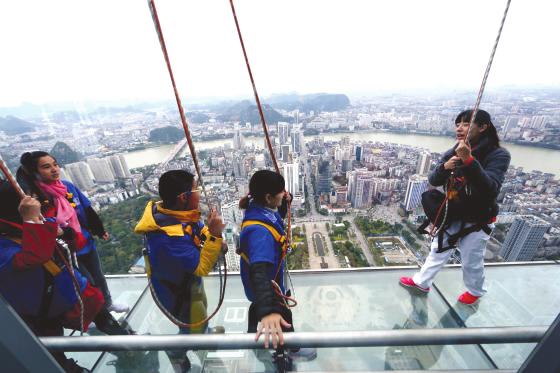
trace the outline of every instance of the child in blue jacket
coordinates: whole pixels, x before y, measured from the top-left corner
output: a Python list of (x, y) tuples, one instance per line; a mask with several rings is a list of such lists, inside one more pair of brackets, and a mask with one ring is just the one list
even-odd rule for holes
[[(214, 210), (209, 214), (207, 227), (201, 220), (201, 214), (199, 210), (200, 190), (193, 175), (183, 170), (170, 170), (161, 175), (158, 188), (162, 201), (148, 203), (142, 217), (135, 228), (135, 233), (145, 234), (149, 265), (151, 269), (151, 280), (156, 296), (166, 310), (182, 323), (193, 324), (205, 319), (207, 315), (207, 300), (202, 277), (208, 275), (218, 260), (222, 249), (222, 233), (224, 225), (220, 216)], [(187, 372), (191, 365), (185, 351), (167, 351), (168, 355), (176, 372)], [(194, 327), (180, 327), (180, 334), (205, 333), (208, 328), (208, 322)]]
[[(287, 203), (290, 196), (285, 190), (285, 182), (282, 175), (268, 170), (259, 170), (253, 175), (249, 184), (249, 195), (240, 200), (239, 207), (245, 211), (240, 238), (241, 276), (246, 296), (251, 303), (249, 311), (248, 332), (252, 333), (256, 332), (256, 340), (264, 333), (264, 347), (268, 348), (270, 336), (274, 348), (283, 344), (283, 332), (293, 332), (292, 313), (282, 297), (287, 295), (284, 282), (285, 261), (282, 254), (284, 245), (286, 240), (283, 219), (287, 212)], [(315, 349), (293, 349), (290, 354), (293, 358), (300, 357), (311, 360), (317, 355)]]

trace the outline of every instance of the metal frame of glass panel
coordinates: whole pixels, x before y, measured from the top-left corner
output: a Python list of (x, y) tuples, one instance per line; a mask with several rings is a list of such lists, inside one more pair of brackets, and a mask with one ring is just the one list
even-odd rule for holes
[(31, 372), (59, 373), (63, 372), (52, 356), (38, 340), (4, 298), (0, 294), (0, 357), (1, 365), (0, 370), (7, 372), (20, 372), (24, 371)]

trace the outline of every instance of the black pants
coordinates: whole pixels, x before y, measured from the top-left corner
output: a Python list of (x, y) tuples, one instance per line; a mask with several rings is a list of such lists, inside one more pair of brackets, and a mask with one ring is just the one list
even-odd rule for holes
[[(93, 286), (97, 287), (102, 293), (104, 297), (105, 301), (107, 307), (112, 304), (112, 300), (105, 277), (102, 270), (100, 259), (98, 253), (96, 249), (92, 249), (89, 253), (77, 256), (80, 270), (86, 277), (88, 277)], [(85, 271), (83, 270), (85, 267)]]
[[(36, 336), (40, 337), (63, 336), (63, 328), (60, 319), (42, 319), (34, 317), (30, 317), (22, 316), (23, 319), (28, 326)], [(55, 352), (50, 352), (51, 354), (60, 366), (64, 367), (67, 359), (63, 351), (57, 351)]]

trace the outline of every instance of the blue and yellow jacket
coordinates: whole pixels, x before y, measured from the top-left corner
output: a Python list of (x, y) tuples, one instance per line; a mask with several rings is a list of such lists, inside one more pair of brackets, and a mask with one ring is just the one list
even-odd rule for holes
[[(53, 254), (56, 235), (56, 224), (52, 223), (40, 224), (31, 224), (25, 223), (23, 227), (23, 238), (0, 237), (0, 293), (16, 311), (21, 316), (25, 318), (33, 318), (50, 319), (58, 317), (72, 308), (78, 301), (70, 274), (66, 268), (50, 260)], [(87, 280), (76, 269), (74, 273), (82, 291), (86, 288)], [(44, 265), (48, 261), (50, 266)]]
[[(240, 238), (240, 254), (246, 257), (247, 261), (242, 258), (240, 264), (241, 276), (246, 296), (252, 303), (256, 300), (250, 283), (249, 274), (249, 266), (256, 263), (264, 262), (273, 264), (269, 277), (272, 281), (278, 271), (279, 275), (276, 281), (284, 294), (285, 292), (283, 278), (284, 267), (285, 265), (284, 260), (280, 261), (282, 253), (281, 243), (277, 241), (271, 232), (264, 226), (257, 224), (253, 224), (244, 227), (241, 231)], [(245, 212), (243, 222), (252, 221), (262, 222), (274, 228), (282, 237), (285, 233), (282, 218), (278, 212), (267, 208), (253, 201), (249, 205)]]
[[(151, 271), (151, 279), (158, 298), (168, 311), (180, 320), (186, 323), (193, 323), (206, 318), (207, 312), (206, 308), (207, 304), (206, 297), (201, 276), (206, 276), (211, 270), (217, 261), (221, 252), (222, 238), (206, 239), (211, 237), (209, 231), (200, 220), (200, 214), (199, 210), (179, 211), (164, 209), (161, 203), (149, 201), (142, 217), (135, 228), (136, 233), (145, 234)], [(189, 330), (194, 333), (204, 332), (206, 324)]]

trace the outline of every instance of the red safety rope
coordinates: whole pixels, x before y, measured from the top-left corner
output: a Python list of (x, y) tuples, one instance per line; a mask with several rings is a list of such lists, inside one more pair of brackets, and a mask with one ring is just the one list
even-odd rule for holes
[(493, 61), (499, 42), (508, 12), (510, 6), (511, 0), (507, 0), (507, 2), (496, 39), (495, 40), (485, 72), (480, 86), (478, 94), (469, 123), (469, 125), (466, 136), (465, 141), (470, 146), (468, 137), (471, 127), (474, 123), (475, 119), (485, 88), (490, 71)]
[[(233, 0), (230, 0), (230, 4), (236, 28), (243, 54), (255, 98), (261, 121), (267, 145), (272, 162), (276, 172), (280, 174), (280, 170), (278, 164), (270, 138), (263, 110), (254, 79), (239, 24)], [(286, 238), (286, 243), (288, 249), (290, 247), (291, 237), (291, 198), (288, 202)], [(288, 307), (294, 307), (297, 303), (295, 299), (287, 297), (283, 294), (280, 294)], [(274, 278), (276, 279), (280, 270), (281, 264), (285, 259), (287, 254), (287, 249), (283, 249), (281, 259)], [(277, 285), (273, 280), (273, 284)], [(282, 292), (274, 290), (278, 293)], [(289, 269), (285, 268), (286, 272)]]
[[(182, 124), (189, 149), (198, 176), (199, 184), (202, 188), (205, 199), (210, 211), (210, 202), (205, 188), (194, 145), (178, 91), (167, 50), (166, 45), (154, 0), (148, 0), (149, 6), (152, 17), (166, 64), (173, 88)], [(189, 328), (195, 327), (204, 324), (214, 317), (222, 305), (224, 299), (227, 280), (227, 265), (224, 257), (224, 277), (223, 284), (220, 274), (220, 281), (222, 286), (220, 286), (220, 294), (218, 304), (215, 310), (206, 318), (195, 323), (184, 323), (176, 318), (161, 304), (153, 287), (150, 277), (148, 277), (149, 287), (155, 302), (158, 307), (173, 323), (180, 327)], [(146, 264), (149, 265), (149, 257), (145, 255)]]
[(153, 20), (164, 57), (172, 85), (183, 128), (193, 162), (197, 173), (198, 179), (203, 191), (208, 207), (210, 208), (208, 197), (204, 185), (201, 171), (199, 166), (198, 159), (192, 139), (180, 97), (178, 91), (166, 46), (166, 45), (154, 0), (149, 0), (149, 5)]
[[(470, 147), (469, 135), (471, 128), (475, 121), (476, 115), (479, 109), (480, 103), (482, 98), (493, 61), (501, 36), (511, 2), (511, 0), (507, 0), (506, 7), (503, 14), (497, 36), (494, 43), (483, 77), (476, 100), (469, 122), (469, 124), (465, 138), (465, 143)], [(436, 223), (444, 207), (447, 214), (448, 205), (449, 201), (448, 197), (448, 193), (446, 190), (446, 196), (439, 208), (434, 223)], [(440, 227), (436, 232), (436, 234), (443, 228), (447, 215), (446, 213)], [(430, 236), (432, 237), (436, 228), (434, 224), (430, 232)], [(453, 173), (451, 174), (449, 182), (453, 177)]]
[(266, 141), (272, 161), (272, 162), (277, 173), (281, 173), (280, 172), (276, 158), (269, 136), (268, 129), (259, 97), (248, 58), (243, 39), (240, 28), (235, 9), (233, 2), (233, 0), (230, 0), (230, 4), (238, 35), (243, 53), (247, 69), (251, 82), (261, 121)]

